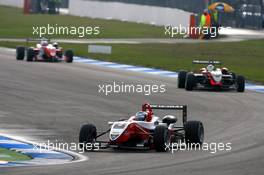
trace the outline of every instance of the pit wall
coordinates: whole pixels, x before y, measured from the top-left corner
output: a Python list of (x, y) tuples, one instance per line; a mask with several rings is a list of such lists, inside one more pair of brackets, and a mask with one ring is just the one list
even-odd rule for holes
[(127, 21), (140, 23), (151, 24), (161, 26), (165, 25), (180, 26), (189, 27), (189, 20), (191, 13), (179, 9), (171, 8), (161, 7), (142, 5), (128, 4), (116, 2), (104, 2), (84, 0), (70, 0), (69, 9), (69, 13), (72, 15), (86, 17), (106, 19), (114, 19), (123, 21)]
[(0, 0), (0, 5), (3, 5), (15, 7), (23, 8), (24, 2), (24, 0)]

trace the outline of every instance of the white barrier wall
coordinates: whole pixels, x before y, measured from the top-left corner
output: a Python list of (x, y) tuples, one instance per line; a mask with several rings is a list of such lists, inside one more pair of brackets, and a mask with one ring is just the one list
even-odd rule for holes
[(3, 5), (17, 7), (22, 8), (24, 4), (24, 0), (0, 0), (0, 5)]
[(178, 9), (150, 6), (140, 5), (128, 4), (116, 2), (106, 2), (75, 0), (70, 0), (69, 8), (69, 12), (71, 15), (91, 17), (94, 18), (111, 19), (124, 20), (134, 22), (139, 22), (148, 24), (163, 25), (181, 26), (188, 27), (189, 25), (189, 20), (191, 13)]

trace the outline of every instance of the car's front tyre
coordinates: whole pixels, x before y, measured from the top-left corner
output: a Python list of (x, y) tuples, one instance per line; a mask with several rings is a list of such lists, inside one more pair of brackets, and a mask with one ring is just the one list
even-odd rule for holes
[(27, 60), (28, 62), (32, 62), (35, 56), (35, 52), (33, 48), (28, 48), (27, 53)]
[(237, 85), (237, 92), (244, 92), (245, 90), (245, 78), (243, 76), (239, 75), (236, 77)]
[(185, 71), (180, 71), (178, 75), (178, 88), (185, 88), (185, 84), (187, 72)]
[(83, 148), (84, 145), (88, 143), (94, 143), (96, 139), (97, 134), (97, 130), (95, 126), (92, 124), (86, 124), (82, 125), (82, 126), (80, 130), (79, 136), (79, 140), (80, 148)]
[(20, 46), (19, 45), (16, 49), (16, 59), (19, 60), (24, 60), (25, 54), (25, 48)]
[(192, 91), (196, 84), (195, 79), (195, 75), (192, 73), (188, 73), (186, 79), (185, 89), (188, 91)]
[(187, 123), (186, 123), (184, 128), (185, 130), (185, 140), (187, 144), (193, 144), (191, 143), (198, 144), (202, 144), (204, 140), (204, 128), (202, 122), (198, 121), (187, 121)]
[(158, 127), (157, 125), (154, 131), (154, 135), (153, 138), (155, 150), (158, 152), (164, 152), (168, 151), (166, 149), (166, 145), (168, 142), (169, 134), (168, 136), (168, 131), (167, 127), (162, 125), (158, 125)]
[(65, 53), (65, 59), (66, 63), (72, 63), (73, 62), (73, 58), (74, 54), (72, 50), (66, 50)]

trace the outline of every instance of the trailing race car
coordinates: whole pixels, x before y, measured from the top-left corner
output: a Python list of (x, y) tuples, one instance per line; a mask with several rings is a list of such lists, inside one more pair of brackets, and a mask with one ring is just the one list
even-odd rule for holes
[[(56, 62), (60, 62), (64, 61), (68, 63), (72, 63), (74, 54), (72, 50), (66, 50), (63, 56), (63, 48), (58, 46), (58, 43), (49, 44), (49, 40), (45, 39), (39, 39), (41, 40), (35, 39), (32, 40), (35, 41), (40, 41), (40, 43), (36, 44), (36, 47), (28, 47), (30, 48), (18, 46), (16, 49), (16, 59), (19, 60), (24, 60), (25, 54), (26, 52), (26, 60), (30, 62), (33, 61)], [(27, 42), (31, 40), (33, 39), (27, 39)]]
[[(142, 110), (138, 112), (133, 116), (128, 119), (121, 120), (113, 122), (109, 122), (110, 127), (107, 131), (99, 133), (97, 132), (97, 128), (92, 124), (85, 124), (81, 127), (79, 136), (79, 140), (80, 146), (91, 144), (99, 144), (98, 148), (142, 149), (146, 150), (150, 149), (154, 149), (159, 152), (163, 152), (167, 151), (167, 146), (173, 143), (178, 143), (179, 141), (187, 143), (202, 144), (204, 139), (204, 130), (202, 122), (198, 121), (187, 121), (187, 105), (156, 105), (147, 103), (142, 105)], [(165, 115), (162, 119), (157, 116), (153, 115), (153, 109), (168, 110), (182, 110), (182, 122), (177, 122), (177, 117), (170, 115)], [(99, 141), (98, 138), (106, 134), (109, 134), (109, 139), (106, 141)]]
[(205, 64), (208, 66), (205, 68), (201, 68), (199, 72), (194, 72), (180, 71), (178, 75), (178, 88), (184, 88), (189, 91), (193, 90), (194, 89), (213, 89), (217, 90), (224, 89), (234, 89), (238, 91), (236, 92), (244, 92), (245, 88), (245, 79), (244, 77), (240, 75), (236, 75), (235, 73), (231, 72), (226, 68), (225, 67), (221, 68), (215, 68), (215, 65), (220, 64), (222, 63), (218, 61), (202, 61), (194, 60), (193, 63), (196, 64)]

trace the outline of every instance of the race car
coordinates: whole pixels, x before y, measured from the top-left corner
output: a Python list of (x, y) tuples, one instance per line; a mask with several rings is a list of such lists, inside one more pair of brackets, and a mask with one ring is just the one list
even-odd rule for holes
[(237, 90), (237, 92), (244, 92), (245, 88), (245, 80), (244, 76), (238, 75), (234, 73), (229, 71), (228, 69), (224, 67), (220, 68), (216, 68), (215, 65), (219, 65), (222, 63), (219, 61), (206, 61), (194, 60), (193, 63), (196, 64), (204, 64), (208, 66), (202, 68), (198, 71), (194, 72), (180, 71), (178, 75), (178, 88), (184, 88), (188, 91), (192, 91), (194, 89), (207, 89), (222, 90), (226, 89), (227, 90)]
[(49, 40), (45, 39), (39, 39), (41, 40), (35, 39), (27, 39), (27, 43), (29, 41), (40, 41), (40, 43), (36, 44), (36, 47), (31, 47), (27, 48), (27, 47), (18, 46), (16, 49), (16, 59), (19, 60), (24, 60), (25, 54), (26, 52), (26, 60), (30, 62), (35, 61), (54, 62), (60, 62), (64, 61), (67, 63), (72, 63), (74, 54), (72, 50), (66, 50), (63, 56), (63, 48), (58, 46), (58, 43), (49, 44)]
[[(203, 123), (199, 121), (187, 121), (187, 105), (158, 105), (146, 103), (142, 105), (142, 109), (134, 115), (127, 119), (123, 119), (113, 122), (109, 122), (110, 128), (103, 132), (98, 133), (96, 126), (92, 124), (85, 124), (81, 127), (79, 135), (79, 144), (83, 146), (89, 144), (98, 144), (100, 149), (101, 148), (128, 149), (140, 149), (147, 150), (154, 149), (158, 152), (163, 152), (168, 151), (168, 147), (174, 143), (179, 143), (179, 142), (187, 144), (202, 144), (204, 139), (204, 130)], [(177, 117), (170, 115), (166, 115), (161, 118), (153, 114), (153, 109), (162, 110), (178, 110), (182, 111), (182, 122), (178, 122)], [(108, 133), (108, 139), (105, 141), (100, 141), (99, 138)]]

